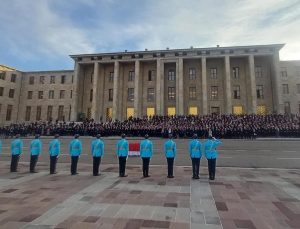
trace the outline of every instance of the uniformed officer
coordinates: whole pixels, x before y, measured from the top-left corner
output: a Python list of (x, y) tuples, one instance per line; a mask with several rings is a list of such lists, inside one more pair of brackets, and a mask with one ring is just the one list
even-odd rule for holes
[(57, 133), (54, 137), (54, 138), (51, 142), (50, 140), (49, 147), (50, 165), (50, 174), (56, 174), (56, 168), (57, 160), (59, 156), (60, 152), (60, 146), (61, 144), (59, 140), (58, 141), (59, 136)]
[(216, 150), (216, 147), (221, 144), (222, 144), (222, 142), (211, 136), (209, 136), (208, 140), (206, 140), (204, 144), (205, 152), (205, 156), (208, 162), (209, 178), (210, 180), (214, 180), (215, 178), (216, 160), (218, 154)]
[(80, 140), (77, 138), (79, 138), (79, 134), (75, 134), (74, 139), (70, 142), (69, 147), (69, 151), (71, 158), (71, 175), (77, 175), (77, 165), (80, 154), (81, 156), (82, 148), (82, 144)]
[(20, 156), (22, 154), (23, 148), (23, 142), (20, 138), (20, 136), (18, 133), (15, 138), (17, 138), (16, 139), (12, 141), (11, 146), (11, 154), (12, 154), (10, 170), (12, 172), (17, 172), (17, 169)]
[(125, 177), (128, 175), (125, 175), (126, 162), (128, 154), (129, 148), (128, 142), (125, 138), (125, 134), (122, 134), (121, 138), (117, 143), (117, 155), (119, 159), (119, 176), (121, 177)]
[(97, 134), (96, 137), (96, 139), (92, 141), (91, 146), (91, 151), (93, 158), (93, 175), (95, 176), (99, 176), (99, 168), (101, 161), (101, 157), (103, 156), (104, 152), (104, 143), (101, 139), (101, 135), (99, 134)]
[(198, 137), (197, 134), (194, 134), (193, 136), (193, 140), (190, 141), (189, 146), (189, 150), (190, 156), (192, 163), (192, 168), (193, 174), (192, 178), (195, 179), (199, 179), (199, 170), (200, 162), (202, 155), (202, 145), (200, 141), (196, 138)]
[(153, 154), (153, 146), (152, 141), (149, 140), (149, 136), (147, 133), (145, 136), (145, 139), (141, 141), (140, 146), (140, 153), (143, 163), (143, 177), (149, 177), (149, 166), (150, 160)]
[(169, 134), (169, 139), (165, 142), (164, 147), (165, 157), (166, 155), (168, 166), (168, 178), (174, 178), (173, 173), (173, 169), (174, 159), (176, 156), (176, 144), (172, 139), (172, 134)]
[(42, 144), (40, 139), (38, 138), (41, 136), (37, 135), (36, 135), (34, 140), (31, 141), (30, 146), (30, 173), (36, 173), (36, 172), (35, 168), (38, 160), (38, 157), (41, 152), (42, 148)]

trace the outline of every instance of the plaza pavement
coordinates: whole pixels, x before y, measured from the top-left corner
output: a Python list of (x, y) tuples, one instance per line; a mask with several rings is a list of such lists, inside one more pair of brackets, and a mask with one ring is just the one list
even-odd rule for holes
[(218, 168), (216, 180), (209, 182), (207, 178), (207, 167), (201, 167), (201, 180), (191, 180), (191, 166), (176, 166), (175, 171), (175, 179), (166, 179), (166, 167), (162, 165), (150, 167), (150, 178), (141, 178), (141, 167), (134, 165), (128, 166), (127, 171), (128, 177), (119, 179), (117, 165), (106, 164), (101, 166), (101, 177), (92, 177), (90, 164), (79, 163), (79, 176), (69, 176), (69, 164), (58, 163), (58, 175), (48, 175), (48, 164), (42, 162), (37, 165), (38, 174), (28, 174), (28, 163), (20, 163), (19, 173), (9, 173), (9, 162), (0, 162), (0, 229), (29, 228), (80, 228), (87, 229), (91, 228), (118, 229), (124, 228), (129, 229), (142, 228), (146, 229), (155, 228), (192, 229), (251, 228), (300, 228), (300, 170), (256, 169), (224, 168)]

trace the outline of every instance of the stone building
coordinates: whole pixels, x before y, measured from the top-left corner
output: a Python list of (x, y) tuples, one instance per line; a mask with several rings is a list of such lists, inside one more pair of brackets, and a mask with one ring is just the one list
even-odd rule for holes
[[(4, 79), (0, 78), (0, 99), (1, 125), (13, 122), (26, 122), (40, 120), (61, 120), (70, 121), (82, 118), (92, 118), (97, 121), (105, 121), (109, 119), (124, 120), (131, 116), (137, 117), (157, 115), (203, 115), (213, 113), (230, 114), (255, 113), (259, 114), (280, 113), (291, 113), (300, 114), (300, 61), (279, 61), (279, 53), (283, 44), (267, 45), (202, 48), (172, 49), (148, 51), (89, 54), (71, 55), (75, 62), (75, 71), (22, 72), (11, 69), (0, 69), (0, 76), (5, 75)], [(11, 89), (15, 91), (13, 97), (9, 97)], [(10, 79), (15, 77), (15, 83)]]

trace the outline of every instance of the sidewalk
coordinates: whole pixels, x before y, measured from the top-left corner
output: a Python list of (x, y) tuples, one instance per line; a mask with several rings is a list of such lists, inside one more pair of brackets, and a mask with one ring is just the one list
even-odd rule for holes
[(80, 174), (76, 176), (69, 176), (69, 164), (59, 164), (58, 169), (59, 174), (48, 176), (48, 166), (44, 164), (38, 166), (39, 174), (27, 174), (28, 164), (22, 163), (19, 168), (20, 172), (12, 174), (7, 172), (9, 168), (9, 162), (0, 162), (0, 222), (1, 228), (99, 228), (112, 229), (159, 228), (171, 228), (175, 229), (202, 228), (213, 229), (230, 228), (299, 228), (300, 222), (300, 170), (273, 170), (218, 168), (216, 181), (208, 182), (206, 168), (201, 168), (201, 180), (191, 180), (191, 167), (175, 167), (175, 179), (166, 179), (166, 166), (157, 166), (150, 168), (150, 178), (141, 179), (141, 168), (136, 166), (130, 166), (127, 170), (128, 177), (120, 179), (117, 174), (118, 168), (113, 165), (105, 165), (101, 167), (102, 175), (98, 177), (91, 176), (91, 166), (86, 164), (80, 164), (78, 170)]

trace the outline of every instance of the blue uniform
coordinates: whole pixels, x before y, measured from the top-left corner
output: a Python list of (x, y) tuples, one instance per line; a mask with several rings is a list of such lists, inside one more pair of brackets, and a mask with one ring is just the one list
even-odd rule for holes
[(166, 141), (164, 145), (164, 150), (166, 158), (175, 158), (176, 156), (176, 143), (172, 140), (170, 139)]
[(147, 139), (143, 140), (142, 140), (140, 144), (140, 154), (142, 158), (151, 158), (153, 154), (153, 145), (151, 141)]
[(117, 143), (117, 156), (120, 157), (127, 157), (128, 155), (129, 148), (128, 141), (125, 139), (120, 139)]
[(36, 156), (34, 155), (39, 155), (41, 153), (42, 145), (41, 140), (39, 139), (35, 139), (31, 141), (30, 146), (30, 151), (31, 155)]
[(104, 153), (104, 143), (103, 141), (99, 139), (96, 139), (92, 141), (91, 146), (91, 152), (93, 157), (102, 157)]
[(216, 159), (218, 156), (218, 152), (217, 154), (216, 147), (221, 144), (223, 143), (219, 140), (215, 139), (209, 139), (207, 140), (206, 140), (204, 144), (205, 152), (205, 157), (208, 159)]
[(202, 156), (202, 145), (200, 141), (196, 139), (194, 139), (190, 141), (189, 145), (189, 149), (190, 157), (193, 158), (201, 158)]
[(11, 154), (14, 155), (18, 155), (22, 154), (23, 146), (23, 141), (20, 139), (16, 139), (12, 141), (11, 146)]
[(69, 152), (71, 156), (80, 156), (80, 155), (82, 151), (82, 146), (81, 141), (77, 139), (74, 139), (70, 142), (69, 147)]
[(52, 156), (58, 156), (60, 153), (60, 141), (57, 139), (52, 140), (49, 144), (49, 155)]

